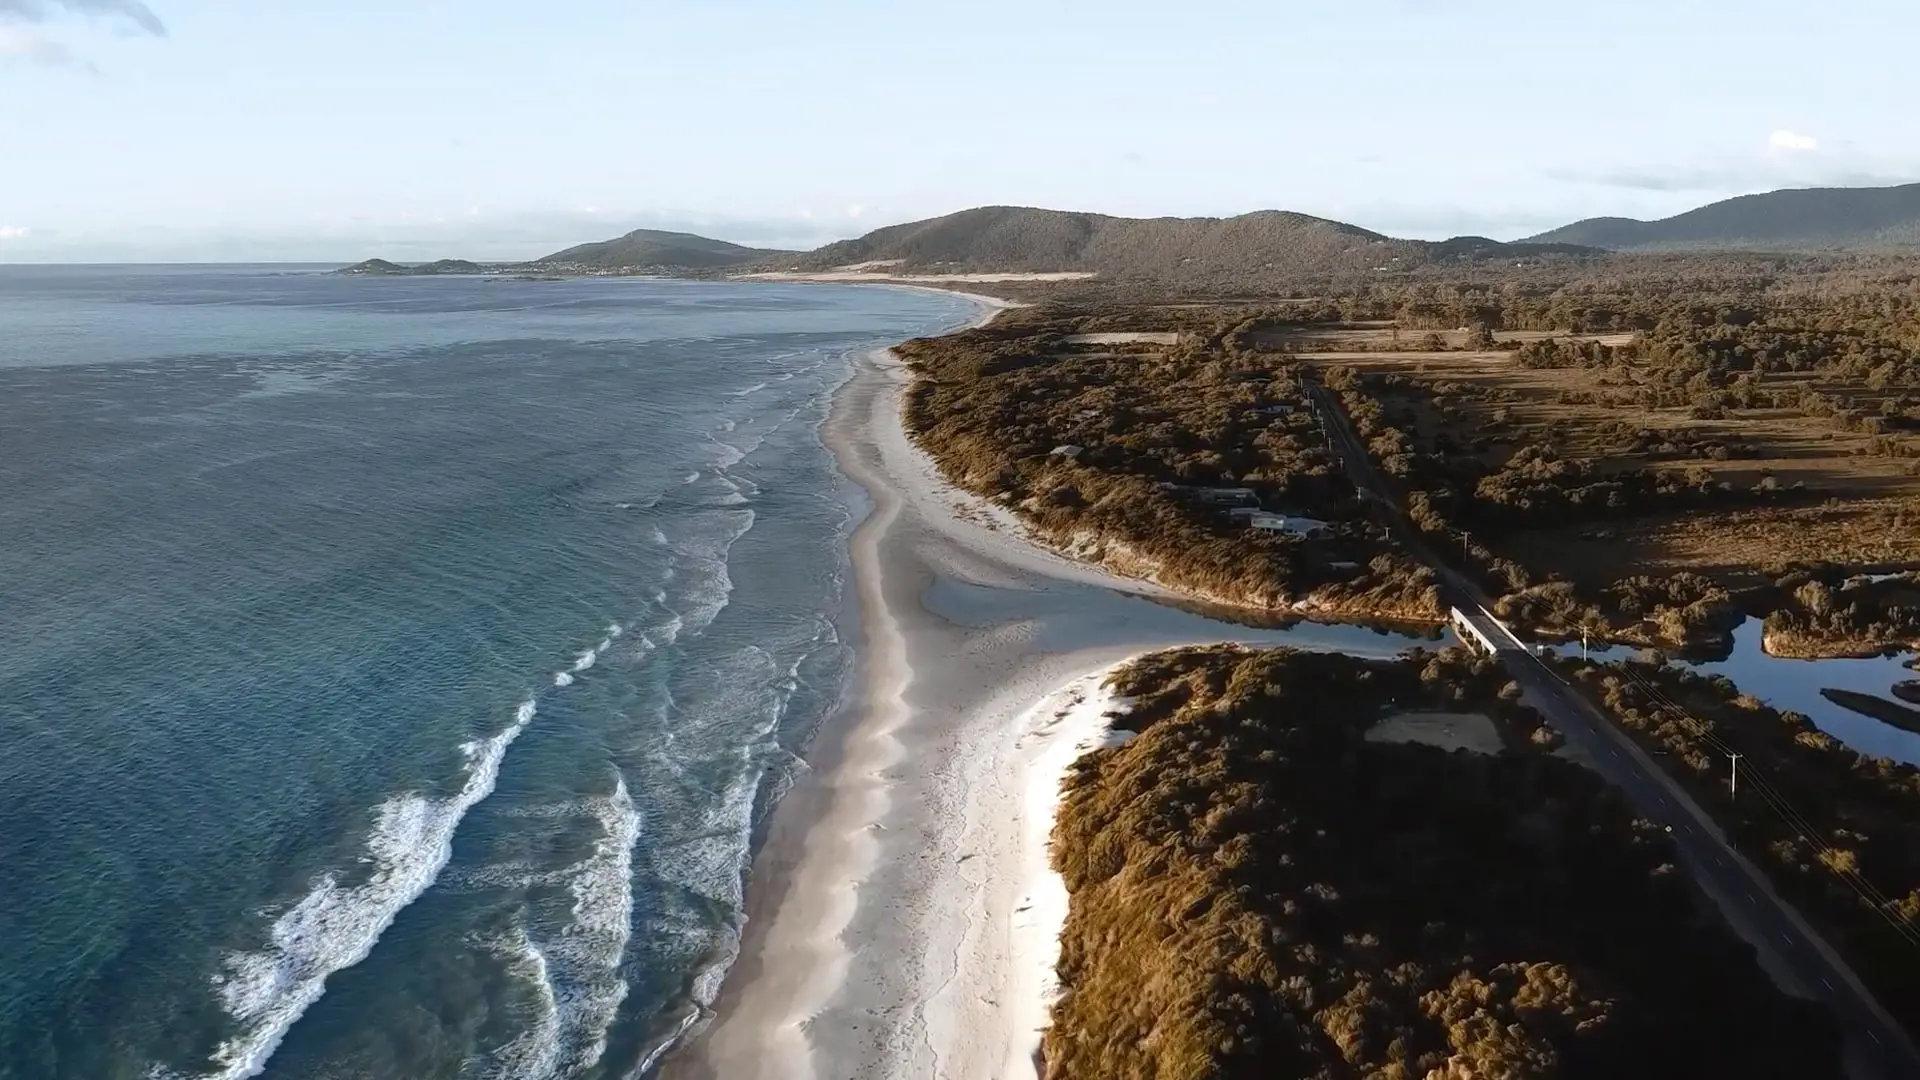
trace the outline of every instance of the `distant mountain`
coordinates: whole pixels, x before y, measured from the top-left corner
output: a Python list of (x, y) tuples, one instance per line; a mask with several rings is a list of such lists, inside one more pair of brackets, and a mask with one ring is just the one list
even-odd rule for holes
[(1732, 198), (1654, 222), (1616, 217), (1591, 218), (1530, 238), (1528, 242), (1570, 243), (1616, 250), (1769, 250), (1790, 251), (1829, 248), (1880, 250), (1920, 246), (1920, 183), (1892, 187), (1790, 189)]
[(1361, 272), (1408, 268), (1432, 262), (1593, 252), (1570, 245), (1513, 245), (1471, 236), (1438, 243), (1397, 239), (1339, 222), (1286, 211), (1263, 211), (1227, 218), (1135, 218), (997, 205), (972, 209), (932, 219), (883, 228), (856, 239), (838, 242), (783, 262), (783, 267), (820, 271), (859, 265), (894, 272), (1092, 272), (1107, 278), (1248, 279), (1298, 273)]
[(1002, 206), (971, 209), (937, 218), (888, 227), (806, 253), (754, 248), (687, 233), (642, 229), (611, 240), (577, 245), (525, 263), (479, 264), (455, 259), (411, 266), (374, 258), (339, 271), (354, 275), (495, 274), (507, 272), (660, 272), (706, 277), (740, 270), (829, 271), (856, 267), (894, 274), (925, 274), (1078, 272), (1112, 280), (1250, 283), (1307, 275), (1363, 274), (1412, 269), (1428, 264), (1598, 254), (1595, 250), (1568, 244), (1512, 244), (1471, 236), (1436, 242), (1398, 239), (1339, 222), (1291, 212), (1263, 211), (1227, 218), (1126, 218), (1097, 214)]
[(778, 250), (753, 248), (686, 233), (639, 229), (616, 239), (574, 246), (533, 261), (536, 265), (571, 265), (602, 269), (708, 269), (739, 265), (791, 254)]
[(450, 274), (480, 274), (490, 272), (491, 267), (465, 260), (444, 259), (422, 264), (400, 264), (375, 257), (342, 269), (336, 273), (356, 275), (396, 275), (400, 276)]

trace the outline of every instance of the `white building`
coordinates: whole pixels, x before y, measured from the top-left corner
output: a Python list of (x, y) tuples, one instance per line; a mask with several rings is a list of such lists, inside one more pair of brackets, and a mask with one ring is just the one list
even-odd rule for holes
[(1327, 536), (1332, 530), (1328, 523), (1314, 519), (1261, 511), (1245, 515), (1249, 527), (1256, 529), (1280, 532), (1303, 538), (1313, 538)]

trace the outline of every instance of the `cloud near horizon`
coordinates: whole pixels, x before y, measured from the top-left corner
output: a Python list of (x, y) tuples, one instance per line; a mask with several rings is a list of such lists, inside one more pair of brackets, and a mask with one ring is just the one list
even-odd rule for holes
[(1816, 151), (1820, 143), (1815, 137), (1784, 129), (1773, 131), (1768, 140), (1769, 149), (1791, 153), (1802, 153)]
[(1816, 136), (1780, 128), (1768, 134), (1763, 150), (1671, 167), (1562, 168), (1545, 170), (1547, 179), (1636, 191), (1669, 194), (1677, 193), (1725, 196), (1786, 188), (1895, 186), (1920, 181), (1920, 157), (1894, 159), (1862, 152), (1844, 141), (1836, 147), (1824, 146)]
[(0, 226), (0, 240), (7, 240), (24, 238), (31, 232), (28, 228), (20, 226)]

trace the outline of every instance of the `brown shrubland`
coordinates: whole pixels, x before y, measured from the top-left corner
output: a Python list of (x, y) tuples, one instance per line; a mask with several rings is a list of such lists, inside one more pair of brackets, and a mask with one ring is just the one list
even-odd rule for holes
[[(1458, 653), (1393, 662), (1220, 647), (1155, 654), (1118, 673), (1113, 686), (1135, 704), (1120, 722), (1141, 733), (1126, 745), (1086, 756), (1070, 779), (1053, 837), (1054, 859), (1071, 894), (1060, 965), (1063, 990), (1043, 1050), (1054, 1080), (1257, 1078), (1593, 1077), (1838, 1077), (1836, 1032), (1817, 1008), (1775, 991), (1744, 946), (1693, 896), (1664, 833), (1635, 818), (1616, 794), (1586, 770), (1540, 750), (1496, 668)], [(1364, 740), (1365, 730), (1389, 707), (1468, 705), (1500, 717), (1513, 750), (1495, 757)]]

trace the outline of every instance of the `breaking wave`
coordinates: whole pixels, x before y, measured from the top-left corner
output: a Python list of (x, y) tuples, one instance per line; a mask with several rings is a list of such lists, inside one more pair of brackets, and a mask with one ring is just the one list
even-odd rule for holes
[(462, 745), (467, 777), (460, 791), (448, 799), (411, 794), (397, 796), (380, 805), (367, 844), (371, 873), (358, 885), (343, 885), (335, 872), (326, 872), (303, 898), (272, 923), (268, 948), (229, 954), (215, 982), (221, 1000), (238, 1030), (213, 1053), (214, 1079), (237, 1080), (259, 1074), (293, 1023), (324, 994), (327, 977), (364, 959), (397, 915), (430, 887), (451, 856), (453, 834), (468, 811), (493, 791), (506, 750), (534, 718), (536, 702), (530, 697), (518, 705), (512, 725), (492, 737)]

